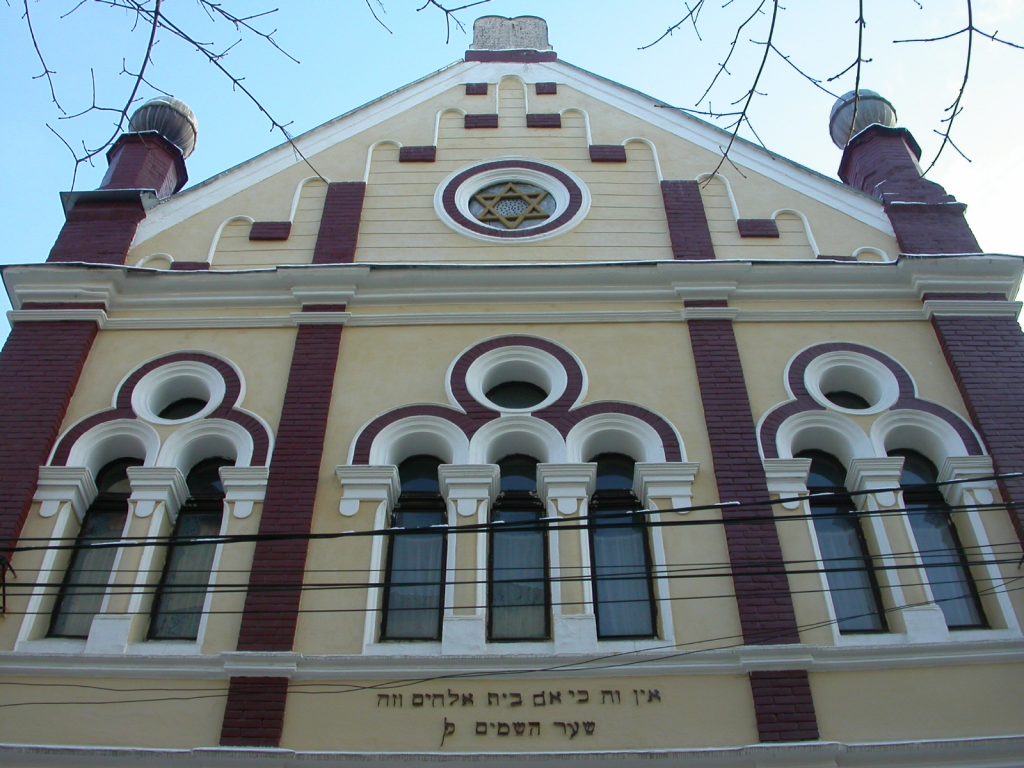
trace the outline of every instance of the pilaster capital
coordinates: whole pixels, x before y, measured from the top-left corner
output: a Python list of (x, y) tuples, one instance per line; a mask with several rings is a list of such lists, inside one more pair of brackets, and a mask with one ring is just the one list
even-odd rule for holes
[(390, 507), (394, 505), (400, 493), (400, 485), (398, 469), (395, 465), (338, 465), (335, 470), (336, 476), (342, 486), (342, 496), (339, 508), (340, 513), (349, 518), (358, 513), (360, 501), (377, 501)]
[(673, 509), (683, 514), (692, 503), (692, 486), (700, 465), (695, 462), (640, 462), (635, 465), (634, 474), (634, 492), (646, 507), (655, 508), (654, 498), (669, 498)]

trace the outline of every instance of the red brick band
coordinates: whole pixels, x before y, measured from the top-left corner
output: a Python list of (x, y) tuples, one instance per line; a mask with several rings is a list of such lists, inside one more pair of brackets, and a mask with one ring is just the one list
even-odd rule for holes
[(422, 146), (404, 146), (399, 149), (399, 162), (429, 162), (431, 163), (436, 161), (436, 146), (430, 145)]
[(777, 223), (774, 219), (738, 219), (737, 224), (738, 230), (741, 237), (758, 237), (779, 238), (780, 234)]
[[(310, 529), (342, 330), (341, 325), (302, 325), (298, 330), (259, 528), (260, 535), (308, 533)], [(238, 642), (239, 651), (291, 651), (302, 589), (308, 543), (305, 539), (259, 541), (255, 549)]]
[(526, 116), (526, 124), (528, 128), (562, 128), (561, 115), (558, 113), (528, 113)]
[(489, 129), (498, 128), (499, 124), (499, 116), (496, 114), (466, 114), (464, 117), (464, 129)]
[(589, 145), (589, 154), (592, 162), (627, 162), (627, 156), (625, 147), (621, 145)]
[(289, 679), (281, 677), (233, 677), (230, 681), (220, 740), (221, 746), (253, 747), (278, 747), (281, 739)]
[[(744, 504), (740, 510), (723, 509), (723, 516), (739, 614), (745, 643), (753, 644), (799, 643), (796, 619), (771, 506), (765, 502), (769, 494), (734, 331), (730, 319), (689, 320), (688, 325), (711, 449), (715, 475), (720, 501), (738, 501)], [(735, 520), (760, 518), (745, 523)]]
[[(1024, 472), (1024, 410), (1020, 407), (1024, 399), (1024, 335), (1014, 318), (1009, 316), (982, 317), (934, 315), (931, 321), (972, 420), (984, 440), (997, 474)], [(1020, 540), (1024, 544), (1024, 477), (999, 480), (1000, 490)]]
[(0, 355), (0, 400), (6, 405), (0, 414), (0, 488), (0, 553), (12, 545), (19, 535), (36, 488), (39, 466), (45, 464), (97, 332), (96, 324), (89, 321), (57, 321), (53, 322), (19, 322), (14, 326)]
[(329, 184), (313, 257), (313, 264), (350, 263), (354, 261), (366, 186), (365, 182), (334, 182)]
[(553, 51), (519, 50), (505, 50), (501, 51), (483, 50), (467, 50), (465, 54), (465, 62), (494, 62), (533, 63), (557, 61), (557, 54)]
[(760, 742), (786, 742), (816, 740), (820, 738), (807, 671), (801, 670), (781, 671), (763, 671), (751, 672), (749, 676), (752, 691)]
[(715, 256), (709, 227), (699, 187), (697, 181), (675, 180), (664, 180), (661, 184), (671, 244), (674, 258), (682, 260), (714, 260)]
[(292, 225), (291, 221), (259, 221), (253, 223), (250, 230), (249, 237), (249, 241), (275, 241), (286, 240), (289, 238)]

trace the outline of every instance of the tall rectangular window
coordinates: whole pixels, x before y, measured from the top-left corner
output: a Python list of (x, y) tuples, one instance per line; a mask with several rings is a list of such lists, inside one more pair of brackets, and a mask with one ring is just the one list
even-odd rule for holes
[(546, 534), (539, 519), (543, 516), (542, 504), (535, 498), (512, 499), (512, 494), (507, 494), (495, 506), (492, 518), (494, 525), (491, 534), (489, 636), (493, 641), (540, 640), (549, 638), (549, 595), (547, 581), (547, 553)]
[(632, 515), (621, 505), (608, 506), (598, 500), (599, 492), (592, 502), (589, 521), (595, 607), (598, 637), (603, 639), (649, 637), (655, 636), (655, 608), (646, 525), (643, 516)]
[(388, 578), (385, 593), (381, 634), (383, 639), (435, 640), (440, 638), (443, 603), (446, 533), (430, 527), (445, 525), (444, 503), (438, 497), (435, 504), (431, 499), (418, 509), (412, 500), (403, 497), (393, 515), (393, 528), (398, 529), (389, 535)]

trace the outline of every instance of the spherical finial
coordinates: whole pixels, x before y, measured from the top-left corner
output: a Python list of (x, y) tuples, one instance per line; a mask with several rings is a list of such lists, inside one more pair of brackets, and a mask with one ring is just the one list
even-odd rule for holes
[[(859, 91), (851, 91), (838, 98), (831, 111), (829, 126), (831, 138), (838, 148), (845, 149), (849, 139), (872, 124), (878, 124), (890, 128), (896, 126), (896, 113), (892, 104), (878, 93), (867, 89), (859, 89)], [(853, 123), (856, 110), (856, 124)]]
[(188, 158), (195, 148), (198, 132), (198, 122), (194, 113), (183, 101), (170, 97), (157, 97), (143, 104), (131, 117), (129, 122), (132, 132), (155, 131), (180, 149), (184, 158)]

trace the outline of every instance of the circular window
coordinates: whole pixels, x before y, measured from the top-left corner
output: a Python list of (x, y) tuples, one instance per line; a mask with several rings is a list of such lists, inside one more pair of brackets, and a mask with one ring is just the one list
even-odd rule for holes
[(466, 373), (466, 384), (471, 396), (486, 407), (505, 413), (527, 413), (544, 407), (555, 401), (565, 391), (568, 379), (564, 368), (560, 362), (549, 353), (534, 347), (522, 346), (509, 346), (492, 350), (483, 354), (470, 365)]
[(133, 389), (131, 399), (133, 410), (142, 418), (155, 423), (175, 423), (205, 417), (219, 406), (226, 393), (226, 386), (221, 374), (209, 365), (193, 361), (178, 361), (160, 367), (146, 374)]
[(568, 171), (548, 165), (526, 160), (509, 159), (490, 162), (452, 174), (439, 186), (435, 195), (435, 210), (446, 224), (460, 233), (482, 240), (510, 242), (535, 241), (560, 234), (577, 225), (589, 211), (590, 195), (579, 179)]
[(899, 397), (899, 385), (892, 371), (878, 360), (859, 353), (843, 351), (823, 354), (808, 364), (804, 377), (808, 392), (815, 401), (829, 409), (852, 414), (873, 414), (889, 408)]

